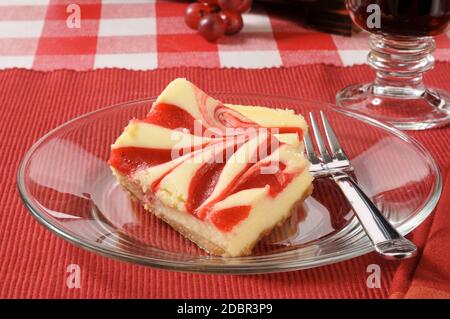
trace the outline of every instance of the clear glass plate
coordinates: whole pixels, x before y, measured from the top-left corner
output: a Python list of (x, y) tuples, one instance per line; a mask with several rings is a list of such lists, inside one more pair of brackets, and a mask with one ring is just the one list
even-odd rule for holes
[[(143, 118), (150, 108), (153, 98), (111, 106), (76, 118), (56, 128), (40, 139), (25, 155), (18, 172), (18, 185), (22, 199), (30, 211), (42, 224), (61, 237), (88, 250), (125, 261), (156, 267), (181, 271), (220, 273), (257, 273), (286, 271), (315, 267), (349, 259), (373, 251), (372, 246), (347, 203), (335, 185), (328, 179), (315, 180), (313, 193), (297, 210), (288, 221), (259, 243), (250, 257), (226, 258), (210, 256), (131, 200), (118, 184), (107, 164), (111, 145), (132, 117)], [(389, 126), (362, 116), (346, 112), (327, 104), (292, 98), (247, 94), (232, 94), (218, 93), (212, 95), (228, 103), (290, 108), (302, 114), (312, 111), (325, 110), (355, 168), (355, 175), (359, 183), (383, 212), (402, 234), (407, 234), (421, 223), (434, 209), (441, 192), (441, 178), (437, 164), (423, 147), (405, 134)]]

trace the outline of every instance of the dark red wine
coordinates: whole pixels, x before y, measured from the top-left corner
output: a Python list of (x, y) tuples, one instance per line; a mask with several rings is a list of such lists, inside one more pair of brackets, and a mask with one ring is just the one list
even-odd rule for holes
[[(363, 29), (372, 33), (419, 37), (422, 36), (430, 36), (438, 34), (444, 31), (447, 27), (450, 17), (450, 0), (346, 0), (347, 7), (355, 23)], [(380, 14), (379, 22), (379, 27), (373, 25), (374, 19), (373, 14), (375, 11), (373, 4), (378, 5)]]

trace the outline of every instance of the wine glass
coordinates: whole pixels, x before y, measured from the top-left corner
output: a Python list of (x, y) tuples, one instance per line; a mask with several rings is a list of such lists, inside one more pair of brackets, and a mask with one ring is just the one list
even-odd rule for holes
[(432, 53), (435, 47), (435, 40), (431, 37), (446, 31), (450, 16), (450, 0), (346, 0), (346, 5), (354, 22), (363, 29), (371, 33), (369, 37), (370, 52), (368, 56), (368, 63), (375, 71), (376, 77), (373, 83), (355, 84), (351, 85), (336, 94), (337, 105), (344, 108), (381, 120), (389, 122), (398, 128), (412, 130), (422, 130), (446, 125), (450, 123), (450, 93), (444, 90), (426, 87), (423, 82), (423, 74), (434, 67), (434, 60)]

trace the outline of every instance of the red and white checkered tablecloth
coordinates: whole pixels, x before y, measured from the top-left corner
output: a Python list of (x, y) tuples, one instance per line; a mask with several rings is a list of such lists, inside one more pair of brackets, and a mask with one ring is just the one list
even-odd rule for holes
[[(209, 43), (184, 24), (184, 10), (189, 2), (150, 0), (0, 0), (0, 69), (20, 67), (42, 70), (67, 69), (84, 70), (108, 67), (115, 67), (144, 70), (148, 69), (184, 66), (262, 68), (260, 67), (289, 66), (320, 62), (338, 65), (350, 65), (365, 62), (367, 51), (367, 33), (361, 33), (351, 38), (316, 32), (302, 27), (297, 24), (269, 14), (262, 8), (254, 7), (249, 14), (244, 15), (244, 30), (237, 35), (222, 38), (218, 43)], [(436, 38), (437, 43), (436, 58), (443, 61), (450, 61), (450, 31)], [(68, 4), (77, 3), (81, 12), (81, 21), (80, 28), (69, 28), (66, 21), (70, 14)]]

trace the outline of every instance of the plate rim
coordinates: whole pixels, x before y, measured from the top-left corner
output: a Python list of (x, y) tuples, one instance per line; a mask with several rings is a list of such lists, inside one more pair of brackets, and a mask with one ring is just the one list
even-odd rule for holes
[[(168, 261), (158, 258), (148, 257), (144, 259), (122, 252), (93, 245), (81, 239), (58, 227), (49, 219), (39, 212), (39, 208), (34, 206), (27, 193), (24, 181), (24, 171), (27, 163), (38, 147), (54, 133), (68, 126), (74, 122), (117, 108), (121, 108), (134, 104), (154, 101), (156, 97), (152, 96), (113, 104), (77, 116), (53, 128), (41, 137), (27, 150), (19, 164), (17, 174), (17, 184), (19, 195), (26, 208), (35, 219), (54, 234), (76, 246), (97, 254), (120, 261), (156, 268), (181, 272), (219, 274), (256, 274), (285, 272), (318, 267), (344, 261), (369, 253), (375, 250), (368, 239), (356, 248), (343, 254), (338, 251), (328, 255), (326, 259), (312, 260), (307, 264), (303, 263), (311, 258), (300, 258), (294, 261), (287, 261), (274, 267), (272, 263), (262, 261), (257, 267), (246, 264), (198, 264), (187, 261)], [(439, 200), (442, 192), (442, 179), (440, 167), (427, 149), (413, 137), (387, 123), (369, 117), (363, 114), (342, 109), (332, 103), (284, 95), (234, 92), (215, 91), (210, 93), (211, 96), (220, 95), (234, 96), (238, 95), (253, 96), (258, 98), (279, 99), (289, 100), (311, 104), (321, 104), (337, 112), (354, 118), (385, 130), (406, 142), (412, 143), (420, 152), (426, 156), (436, 172), (435, 193), (416, 215), (397, 229), (402, 235), (406, 235), (422, 224), (423, 221), (431, 215)]]

